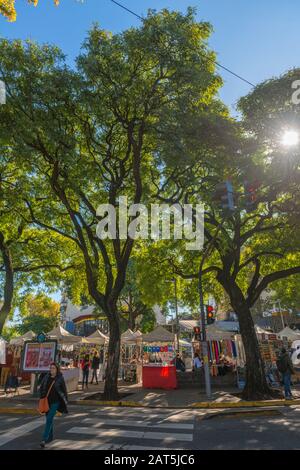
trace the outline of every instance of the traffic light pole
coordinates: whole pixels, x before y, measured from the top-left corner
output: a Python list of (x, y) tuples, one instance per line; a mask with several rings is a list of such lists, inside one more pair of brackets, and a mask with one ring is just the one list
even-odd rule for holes
[(177, 289), (177, 281), (176, 277), (174, 277), (174, 281), (175, 297), (175, 301), (176, 317), (176, 321), (177, 339), (177, 351), (179, 354), (180, 346), (180, 332), (179, 323), (178, 310), (178, 306)]
[(210, 251), (224, 222), (224, 218), (219, 225), (214, 236), (209, 243), (202, 257), (199, 269), (198, 276), (198, 288), (199, 292), (200, 312), (201, 337), (202, 351), (204, 363), (205, 383), (207, 399), (211, 399), (211, 385), (209, 364), (208, 351), (208, 347), (206, 337), (206, 330), (205, 311), (203, 289), (203, 284), (202, 280), (204, 263), (210, 253)]

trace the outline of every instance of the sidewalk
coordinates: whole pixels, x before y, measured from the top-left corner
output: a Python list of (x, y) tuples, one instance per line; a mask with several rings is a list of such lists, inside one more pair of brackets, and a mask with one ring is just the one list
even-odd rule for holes
[[(83, 391), (81, 390), (69, 393), (69, 404), (80, 406), (103, 406), (107, 405), (112, 406), (144, 407), (153, 408), (172, 408), (185, 409), (189, 408), (202, 409), (250, 408), (255, 407), (285, 406), (284, 405), (292, 406), (300, 404), (300, 390), (293, 389), (295, 400), (274, 400), (259, 402), (248, 402), (242, 401), (240, 397), (236, 395), (239, 390), (231, 388), (231, 389), (213, 391), (211, 401), (207, 400), (204, 389), (192, 389), (162, 390), (152, 390), (144, 389), (139, 385), (119, 385), (119, 391), (122, 398), (118, 401), (104, 401), (92, 395), (103, 392), (104, 384), (102, 383), (98, 385), (90, 385), (88, 390)], [(31, 397), (29, 387), (24, 387), (19, 390), (20, 394), (12, 397), (5, 397), (0, 389), (0, 413), (8, 412), (17, 413), (22, 412), (36, 414), (37, 398)]]

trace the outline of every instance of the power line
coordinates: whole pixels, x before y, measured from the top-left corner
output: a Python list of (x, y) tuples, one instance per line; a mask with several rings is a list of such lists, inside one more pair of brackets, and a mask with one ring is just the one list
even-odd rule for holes
[[(207, 60), (213, 62), (215, 65), (229, 73), (240, 80), (249, 85), (254, 88), (256, 85), (252, 83), (248, 80), (244, 78), (230, 69), (224, 66), (218, 62), (200, 53), (200, 55), (204, 56)], [(144, 21), (144, 18), (138, 14), (128, 8), (115, 0), (110, 1), (126, 11), (143, 21)]]

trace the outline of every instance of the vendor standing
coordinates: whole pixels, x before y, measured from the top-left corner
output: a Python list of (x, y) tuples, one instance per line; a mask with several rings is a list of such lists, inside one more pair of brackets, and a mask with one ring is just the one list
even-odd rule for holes
[(99, 369), (100, 361), (100, 359), (96, 351), (95, 351), (94, 355), (92, 359), (91, 370), (92, 368), (92, 376), (90, 384), (91, 383), (92, 385), (95, 377), (96, 383), (98, 386), (98, 378), (97, 374)]

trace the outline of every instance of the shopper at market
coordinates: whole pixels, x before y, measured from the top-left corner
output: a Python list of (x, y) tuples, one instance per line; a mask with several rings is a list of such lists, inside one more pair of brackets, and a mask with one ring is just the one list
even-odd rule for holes
[(289, 355), (289, 354), (285, 348), (282, 348), (280, 357), (279, 358), (277, 362), (277, 367), (279, 371), (282, 375), (283, 384), (284, 386), (285, 398), (288, 399), (292, 399), (293, 397), (291, 390), (291, 375), (295, 373), (291, 359)]
[(184, 363), (179, 353), (177, 353), (175, 358), (172, 361), (172, 362), (175, 366), (177, 371), (180, 371), (185, 372), (186, 368)]
[(44, 431), (42, 440), (40, 444), (41, 447), (44, 448), (46, 444), (53, 440), (53, 422), (56, 412), (64, 413), (68, 413), (67, 404), (68, 399), (67, 395), (67, 391), (64, 379), (59, 367), (55, 362), (50, 365), (50, 372), (44, 377), (40, 387), (40, 398), (44, 398), (47, 397), (49, 406), (49, 410), (46, 414), (46, 423)]
[(92, 363), (91, 367), (92, 371), (92, 378), (90, 383), (93, 384), (94, 378), (95, 378), (97, 386), (98, 384), (98, 378), (97, 374), (99, 369), (100, 361), (99, 357), (96, 351), (95, 351), (94, 355), (92, 359)]
[(198, 353), (195, 353), (193, 363), (193, 370), (201, 370), (201, 369), (203, 365), (203, 363), (201, 359), (200, 358)]
[(88, 389), (88, 383), (90, 364), (89, 355), (86, 355), (83, 360), (82, 365), (82, 373), (83, 377), (82, 378), (82, 389), (84, 389), (84, 384), (86, 384), (86, 388)]

